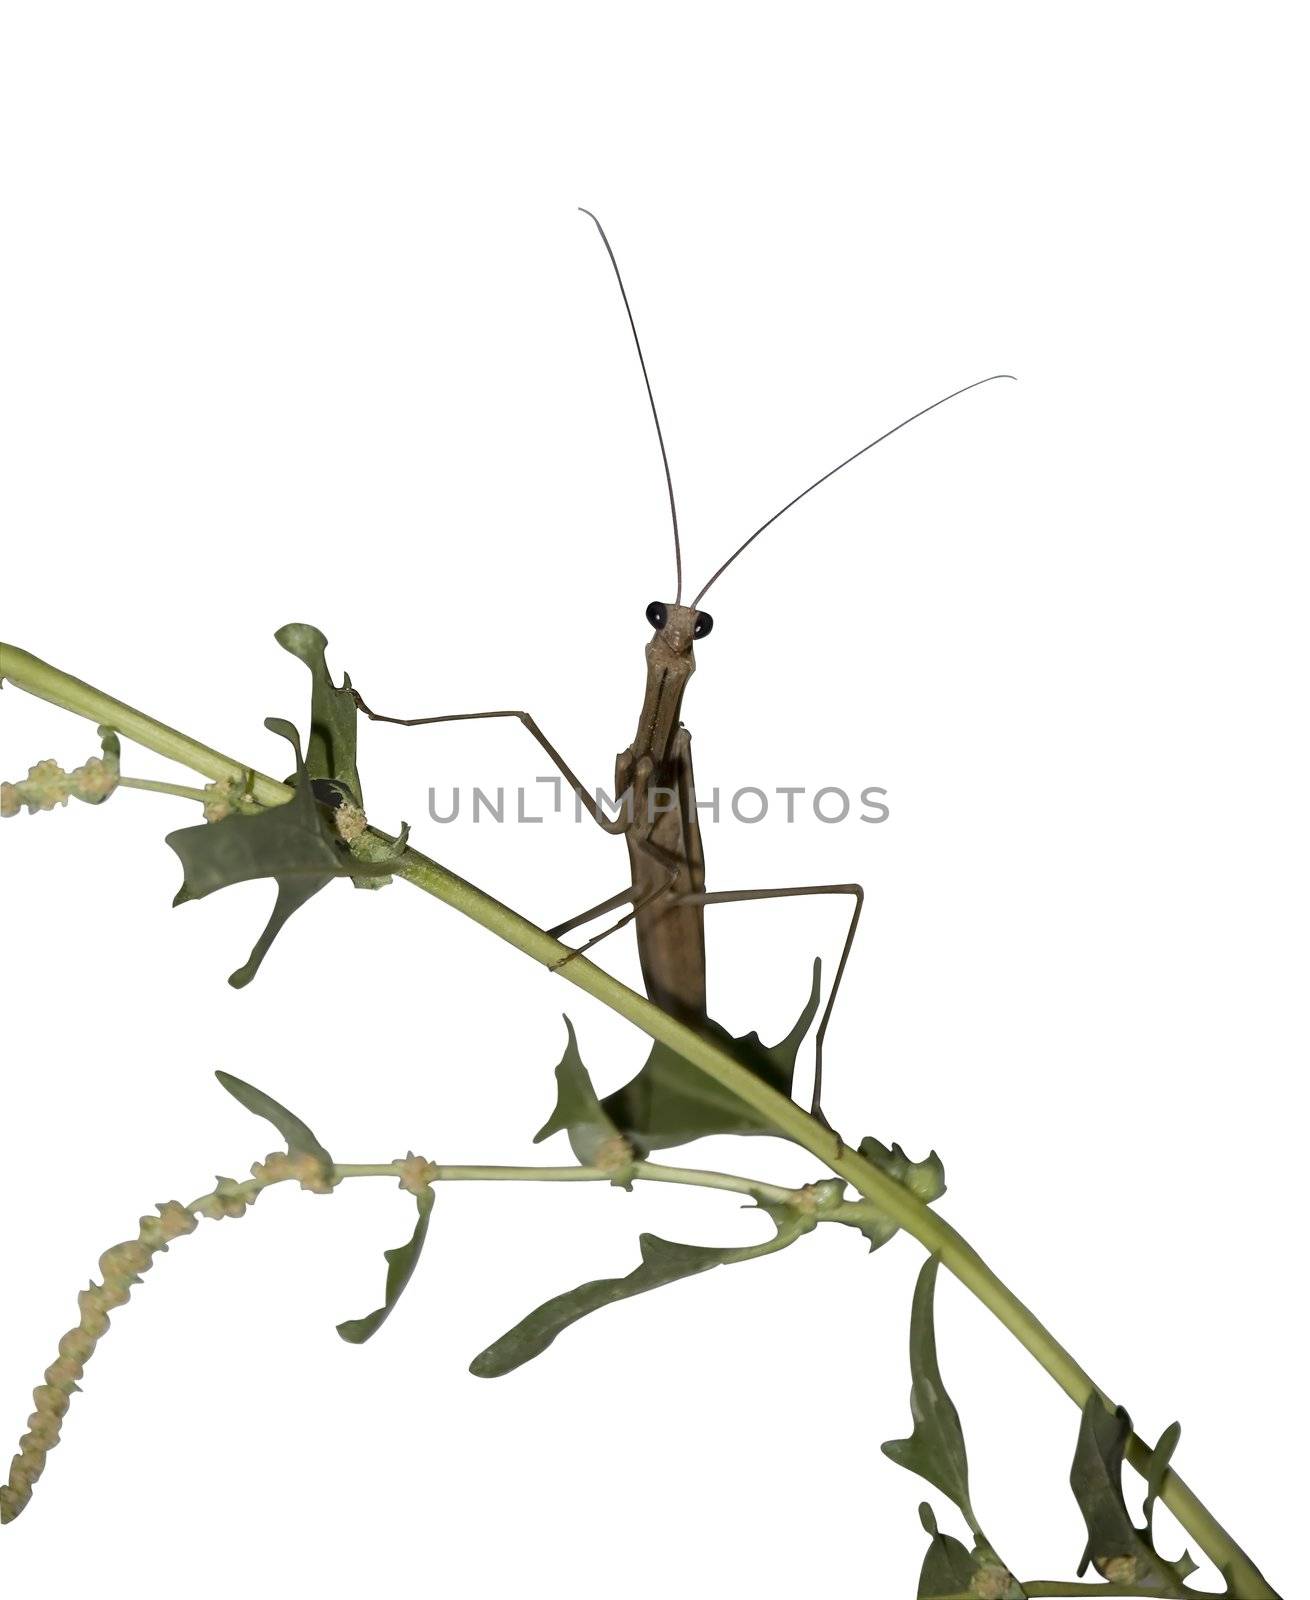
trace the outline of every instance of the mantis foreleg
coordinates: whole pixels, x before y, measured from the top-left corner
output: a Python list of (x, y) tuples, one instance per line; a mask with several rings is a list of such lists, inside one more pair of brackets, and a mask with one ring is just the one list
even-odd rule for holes
[(594, 822), (609, 834), (622, 834), (628, 823), (621, 812), (616, 819), (607, 818), (597, 800), (586, 788), (554, 746), (546, 737), (532, 716), (524, 710), (495, 710), (450, 714), (403, 719), (377, 713), (368, 707), (356, 689), (350, 690), (359, 710), (371, 720), (407, 727), (414, 727), (470, 720), (515, 718), (519, 720), (547, 755)]

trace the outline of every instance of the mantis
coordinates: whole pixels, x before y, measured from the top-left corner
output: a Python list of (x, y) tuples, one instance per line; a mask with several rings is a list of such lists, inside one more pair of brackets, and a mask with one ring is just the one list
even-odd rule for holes
[[(704, 912), (708, 906), (815, 895), (848, 897), (853, 905), (832, 984), (815, 1036), (812, 1114), (826, 1123), (821, 1107), (824, 1041), (861, 918), (865, 890), (856, 882), (707, 891), (704, 851), (697, 810), (690, 734), (680, 719), (684, 694), (696, 667), (694, 644), (710, 635), (714, 618), (701, 604), (707, 592), (764, 532), (821, 484), (910, 423), (976, 387), (1013, 376), (997, 373), (959, 388), (901, 421), (824, 473), (755, 529), (715, 571), (686, 605), (680, 530), (671, 469), (654, 394), (634, 315), (613, 248), (597, 216), (580, 208), (594, 222), (611, 263), (633, 338), (663, 464), (672, 529), (676, 584), (673, 602), (651, 601), (644, 614), (652, 633), (645, 647), (646, 679), (636, 735), (616, 759), (615, 784), (623, 805), (611, 818), (526, 710), (490, 710), (404, 718), (375, 713), (352, 688), (359, 711), (374, 721), (412, 727), (479, 719), (516, 718), (540, 746), (593, 822), (608, 834), (623, 836), (629, 853), (629, 880), (619, 891), (548, 930), (557, 938), (625, 906), (625, 915), (572, 952), (575, 956), (633, 922), (647, 996), (672, 1016), (731, 1045), (754, 1069), (790, 1095), (797, 1049), (817, 1008), (818, 962), (809, 1003), (789, 1036), (769, 1050), (753, 1034), (734, 1040), (708, 1014)], [(616, 1126), (650, 1150), (710, 1133), (755, 1131), (736, 1102), (707, 1102), (704, 1084), (658, 1044), (637, 1076), (603, 1103)]]

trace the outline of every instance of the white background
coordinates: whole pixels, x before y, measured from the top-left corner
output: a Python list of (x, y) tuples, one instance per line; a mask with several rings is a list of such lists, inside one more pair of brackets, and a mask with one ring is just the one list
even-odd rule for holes
[[(885, 784), (890, 821), (707, 826), (711, 888), (861, 878), (868, 914), (830, 1039), (830, 1113), (842, 1130), (943, 1153), (951, 1189), (941, 1207), (1151, 1436), (1180, 1416), (1179, 1468), (1288, 1593), (1299, 1583), (1306, 925), (1304, 37), (1290, 6), (147, 7), (6, 7), (0, 27), (0, 433), (5, 637), (241, 758), (281, 773), (287, 758), (261, 718), (305, 714), (307, 676), (270, 638), (286, 620), (313, 620), (375, 705), (402, 714), (527, 705), (588, 780), (605, 784), (637, 718), (647, 601), (672, 595), (659, 460), (611, 271), (580, 203), (602, 215), (627, 275), (666, 428), (694, 579), (821, 470), (930, 399), (994, 370), (1016, 372), (906, 430), (779, 523), (720, 585), (686, 706), (701, 787)], [(467, 1594), (912, 1595), (921, 1552), (919, 1484), (877, 1454), (908, 1422), (905, 1332), (918, 1247), (900, 1238), (874, 1258), (847, 1232), (602, 1313), (507, 1380), (472, 1379), (468, 1358), (540, 1300), (585, 1278), (628, 1270), (640, 1228), (713, 1243), (760, 1236), (726, 1197), (505, 1187), (442, 1191), (420, 1276), (374, 1343), (349, 1349), (332, 1325), (371, 1308), (412, 1212), (390, 1185), (356, 1183), (328, 1200), (278, 1190), (243, 1223), (208, 1224), (160, 1261), (101, 1347), (32, 1507), (0, 1540), (0, 1571), (16, 1593), (164, 1596), (327, 1586)], [(403, 885), (373, 897), (334, 886), (296, 918), (247, 992), (228, 989), (271, 898), (262, 884), (170, 912), (179, 872), (162, 834), (195, 818), (182, 801), (130, 794), (5, 825), (0, 1434), (13, 1438), (95, 1260), (156, 1199), (189, 1198), (275, 1142), (209, 1076), (231, 1068), (297, 1108), (341, 1159), (550, 1160), (527, 1142), (549, 1107), (566, 1005), (603, 1089), (635, 1069), (643, 1041), (599, 1006)], [(620, 886), (623, 847), (567, 820), (526, 828), (425, 825), (428, 786), (514, 784), (546, 770), (525, 734), (496, 725), (363, 735), (369, 811), (534, 918), (554, 922)], [(942, 1281), (941, 1359), (968, 1428), (979, 1512), (1000, 1550), (1029, 1577), (1071, 1573), (1083, 1533), (1066, 1481), (1076, 1413), (984, 1309)], [(845, 906), (815, 901), (710, 912), (711, 1006), (725, 1024), (779, 1036), (798, 1010), (813, 953), (836, 956)], [(0, 709), (2, 775), (94, 750), (92, 728), (7, 688)], [(816, 1175), (814, 1162), (757, 1140), (693, 1149), (690, 1159), (790, 1181)], [(636, 956), (621, 936), (602, 953), (628, 979)]]

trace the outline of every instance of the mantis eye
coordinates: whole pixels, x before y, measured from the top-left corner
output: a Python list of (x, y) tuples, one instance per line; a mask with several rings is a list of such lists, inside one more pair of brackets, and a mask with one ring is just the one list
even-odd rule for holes
[(711, 632), (714, 624), (711, 614), (704, 612), (699, 612), (693, 627), (693, 638), (698, 639), (703, 638)]
[(657, 630), (662, 630), (667, 621), (667, 609), (664, 603), (653, 601), (646, 608), (645, 615), (651, 626)]

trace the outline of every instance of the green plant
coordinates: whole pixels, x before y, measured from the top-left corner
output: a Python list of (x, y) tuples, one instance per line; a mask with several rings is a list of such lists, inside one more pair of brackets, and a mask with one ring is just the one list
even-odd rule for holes
[[(1268, 1600), (1276, 1591), (1171, 1466), (1177, 1425), (1151, 1447), (1083, 1369), (953, 1227), (931, 1208), (945, 1188), (943, 1166), (934, 1153), (919, 1162), (871, 1137), (853, 1147), (751, 1069), (727, 1040), (687, 1027), (582, 957), (571, 958), (555, 939), (413, 848), (404, 829), (394, 837), (368, 824), (355, 756), (355, 705), (348, 686), (332, 683), (319, 631), (295, 624), (278, 632), (279, 643), (305, 661), (313, 678), (305, 751), (291, 723), (269, 722), (294, 748), (295, 778), (279, 784), (17, 649), (0, 645), (0, 679), (100, 724), (103, 753), (69, 774), (44, 761), (0, 795), (4, 815), (55, 808), (72, 797), (99, 804), (119, 788), (159, 789), (199, 801), (208, 821), (168, 836), (185, 873), (178, 900), (197, 899), (233, 883), (268, 876), (279, 886), (274, 913), (230, 983), (248, 984), (287, 918), (336, 877), (371, 889), (397, 878), (450, 905), (624, 1016), (656, 1041), (685, 1094), (738, 1105), (743, 1125), (787, 1138), (816, 1158), (830, 1174), (795, 1190), (752, 1178), (653, 1163), (596, 1096), (572, 1033), (556, 1072), (557, 1106), (537, 1137), (566, 1134), (577, 1164), (551, 1167), (445, 1166), (415, 1155), (362, 1165), (338, 1162), (300, 1119), (250, 1084), (221, 1073), (222, 1086), (278, 1129), (287, 1147), (186, 1205), (170, 1201), (100, 1259), (102, 1280), (80, 1295), (80, 1321), (61, 1341), (0, 1499), (0, 1518), (9, 1522), (25, 1508), (95, 1344), (156, 1254), (206, 1219), (240, 1218), (268, 1186), (289, 1180), (324, 1196), (349, 1179), (388, 1178), (413, 1198), (418, 1212), (411, 1236), (388, 1253), (382, 1306), (337, 1329), (351, 1343), (371, 1337), (395, 1306), (419, 1260), (437, 1187), (451, 1181), (674, 1183), (742, 1194), (765, 1214), (773, 1232), (757, 1245), (717, 1249), (642, 1236), (639, 1262), (626, 1277), (586, 1283), (543, 1304), (473, 1360), (473, 1372), (495, 1377), (540, 1354), (569, 1324), (614, 1302), (699, 1273), (789, 1248), (825, 1222), (860, 1230), (874, 1250), (903, 1229), (929, 1252), (914, 1294), (910, 1335), (912, 1432), (883, 1446), (889, 1458), (922, 1477), (958, 1509), (970, 1542), (942, 1532), (926, 1503), (921, 1514), (929, 1542), (918, 1593), (929, 1598), (1082, 1594), (1192, 1596), (1190, 1557), (1168, 1558), (1156, 1549), (1151, 1522), (1156, 1501), (1166, 1504), (1198, 1547), (1224, 1573), (1229, 1600)], [(1020, 1580), (986, 1537), (974, 1510), (962, 1427), (939, 1370), (933, 1320), (934, 1287), (941, 1266), (951, 1272), (1005, 1325), (1078, 1406), (1081, 1416), (1070, 1481), (1089, 1531), (1080, 1574), (1092, 1567), (1098, 1581)], [(135, 741), (209, 780), (202, 788), (131, 779), (120, 772), (122, 739)], [(1129, 1512), (1121, 1479), (1125, 1460), (1144, 1476), (1146, 1491), (1140, 1522)]]

